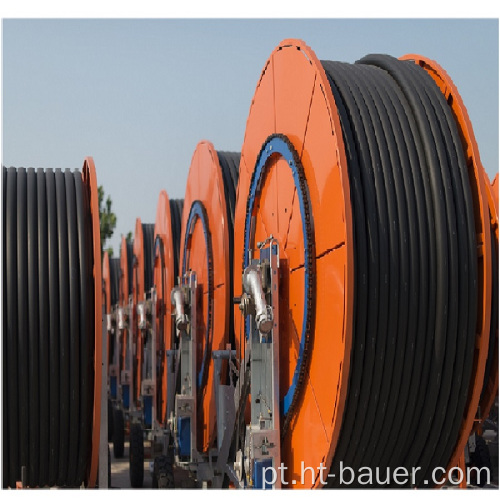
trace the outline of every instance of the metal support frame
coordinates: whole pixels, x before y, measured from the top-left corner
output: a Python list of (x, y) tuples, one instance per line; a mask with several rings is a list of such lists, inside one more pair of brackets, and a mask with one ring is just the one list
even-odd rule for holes
[[(244, 290), (254, 307), (248, 323), (250, 328), (247, 344), (250, 361), (251, 424), (247, 426), (243, 453), (246, 475), (246, 485), (250, 487), (263, 487), (264, 477), (256, 477), (260, 474), (265, 475), (265, 470), (272, 467), (275, 472), (280, 464), (281, 454), (280, 443), (279, 362), (279, 243), (271, 236), (257, 246), (260, 252), (259, 259), (254, 259), (245, 271), (245, 276), (249, 276), (247, 270), (253, 269), (252, 280), (243, 279)], [(281, 489), (281, 483), (277, 481), (272, 485), (272, 489)], [(268, 329), (270, 321), (273, 329)]]
[[(214, 488), (221, 488), (226, 474), (238, 488), (257, 487), (253, 473), (263, 464), (276, 470), (280, 463), (279, 345), (279, 244), (272, 236), (258, 245), (260, 253), (259, 259), (253, 260), (245, 271), (244, 290), (240, 306), (249, 317), (250, 333), (247, 340), (246, 359), (239, 366), (236, 357), (236, 352), (228, 347), (224, 350), (212, 351), (212, 358), (214, 365), (214, 389), (217, 417), (217, 448), (209, 452), (208, 457), (199, 453), (196, 446), (197, 439), (196, 334), (196, 301), (197, 286), (196, 275), (193, 271), (183, 276), (179, 286), (172, 291), (171, 298), (173, 304), (177, 335), (180, 339), (178, 351), (166, 351), (169, 388), (173, 388), (179, 374), (180, 386), (175, 397), (171, 389), (167, 397), (167, 407), (170, 417), (169, 422), (177, 449), (176, 460), (178, 465), (196, 472), (197, 480), (205, 484), (209, 480)], [(229, 462), (229, 451), (234, 438), (237, 413), (242, 398), (247, 399), (240, 382), (246, 375), (250, 375), (251, 409), (251, 423), (246, 428), (245, 450), (240, 450), (241, 466)], [(189, 418), (190, 456), (179, 456), (179, 419)], [(227, 363), (230, 375), (228, 385), (222, 383), (223, 363)], [(278, 489), (282, 486), (277, 482), (272, 487)], [(248, 364), (249, 373), (245, 375), (245, 368)], [(243, 468), (247, 472), (243, 478)]]
[[(122, 392), (122, 398), (121, 400), (123, 409), (127, 414), (133, 410), (133, 321), (131, 321), (133, 306), (133, 300), (131, 295), (128, 301), (128, 306), (117, 308), (117, 328), (121, 335), (126, 335), (124, 341), (126, 344), (126, 351), (125, 362), (120, 374), (120, 384)], [(128, 385), (129, 401), (128, 408), (125, 408), (123, 404), (123, 388)]]
[[(145, 439), (151, 443), (151, 458), (155, 458), (157, 455), (167, 451), (170, 439), (170, 428), (159, 423), (157, 419), (157, 364), (158, 360), (156, 350), (158, 334), (157, 327), (157, 295), (156, 288), (152, 287), (150, 294), (151, 298), (139, 303), (137, 307), (138, 327), (147, 338), (146, 346), (144, 350), (143, 379), (141, 383), (141, 398), (152, 396), (152, 420), (150, 429), (144, 429)], [(173, 374), (169, 371), (173, 369), (172, 361), (167, 354), (172, 351), (167, 351), (166, 356), (166, 364), (168, 383), (174, 383), (173, 378)], [(167, 406), (167, 416), (170, 409)]]
[(146, 299), (136, 305), (137, 320), (137, 325), (139, 332), (145, 339), (143, 351), (143, 358), (141, 384), (140, 392), (143, 403), (142, 408), (144, 412), (144, 397), (152, 397), (152, 415), (151, 430), (154, 430), (156, 422), (156, 365), (156, 338), (157, 334), (156, 327), (156, 292), (154, 288), (151, 291), (151, 300)]
[[(110, 397), (114, 402), (121, 401), (120, 367), (120, 332), (117, 327), (116, 317), (117, 313), (116, 308), (113, 308), (111, 314), (106, 315), (107, 334), (111, 337), (111, 340), (114, 344), (112, 364), (109, 366), (108, 373), (109, 373), (108, 386), (110, 389)], [(111, 394), (112, 381), (113, 377), (115, 379), (116, 387), (116, 393), (114, 398)]]
[[(180, 338), (179, 347), (180, 393), (175, 395), (174, 422), (176, 448), (178, 449), (180, 441), (178, 425), (179, 419), (189, 418), (190, 452), (188, 457), (178, 458), (180, 463), (192, 465), (202, 462), (202, 458), (197, 449), (197, 418), (196, 351), (197, 336), (196, 327), (197, 323), (196, 310), (197, 277), (195, 272), (190, 272), (182, 277), (180, 287), (175, 288), (172, 293), (172, 298), (176, 313), (176, 332)], [(189, 322), (185, 325), (183, 321), (179, 321), (184, 313), (181, 302), (184, 298), (184, 305), (188, 311)], [(180, 330), (179, 325), (186, 326)], [(180, 289), (183, 294), (178, 294)]]

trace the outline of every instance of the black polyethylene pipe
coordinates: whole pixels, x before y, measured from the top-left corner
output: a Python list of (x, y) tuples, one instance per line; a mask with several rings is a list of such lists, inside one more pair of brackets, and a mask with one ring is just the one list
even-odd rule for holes
[(31, 487), (57, 486), (77, 487), (85, 480), (90, 463), (93, 394), (94, 326), (93, 247), (88, 189), (82, 181), (81, 172), (4, 168), (3, 205), (4, 209), (3, 256), (4, 282), (3, 321), (4, 421), (3, 458), (4, 462), (3, 486), (14, 488), (21, 479), (21, 469), (26, 466), (27, 484)]
[[(224, 194), (226, 202), (227, 219), (228, 223), (229, 245), (229, 281), (229, 290), (233, 290), (234, 278), (234, 272), (232, 263), (234, 262), (234, 216), (236, 200), (236, 194), (239, 172), (240, 154), (232, 152), (225, 152), (217, 151), (220, 166), (222, 171), (224, 186)], [(234, 319), (234, 307), (230, 304), (229, 311), (229, 326), (228, 339), (231, 345), (235, 346)]]
[(471, 192), (459, 132), (444, 97), (426, 72), (413, 63), (379, 55), (366, 57), (354, 65), (322, 61), (338, 108), (348, 163), (353, 219), (355, 288), (353, 337), (349, 383), (341, 430), (332, 465), (336, 478), (330, 478), (328, 486), (340, 486), (338, 475), (340, 462), (357, 470), (363, 467), (420, 467), (415, 486), (429, 485), (430, 472), (437, 466), (446, 467), (456, 444), (469, 388), (474, 353), (475, 325), (477, 314), (477, 265), (475, 251), (475, 231)]

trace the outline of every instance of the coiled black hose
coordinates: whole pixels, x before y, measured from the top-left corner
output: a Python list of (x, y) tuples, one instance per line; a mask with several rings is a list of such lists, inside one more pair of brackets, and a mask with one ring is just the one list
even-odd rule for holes
[[(180, 250), (181, 229), (183, 205), (184, 199), (170, 199), (169, 202), (170, 206), (172, 245), (174, 256), (174, 287), (177, 283), (176, 281), (179, 274)], [(165, 297), (165, 300), (169, 300), (169, 297)]]
[[(239, 175), (240, 153), (217, 151), (219, 162), (222, 172), (224, 184), (224, 194), (226, 202), (227, 218), (229, 241), (229, 290), (234, 290), (234, 273), (232, 264), (234, 261), (234, 218), (236, 199), (236, 194)], [(233, 348), (235, 345), (234, 320), (234, 307), (229, 306), (229, 326), (228, 339)]]
[(3, 192), (4, 222), (3, 241), (4, 296), (3, 307), (3, 332), (4, 398), (3, 403), (4, 437), (3, 454), (4, 466), (3, 487), (14, 487), (21, 478), (21, 467), (26, 467), (29, 487), (56, 486), (75, 487), (81, 485), (87, 474), (90, 462), (93, 390), (94, 328), (93, 247), (88, 189), (82, 181), (80, 172), (25, 169), (3, 168), (4, 187)]
[[(499, 319), (499, 288), (498, 251), (498, 241), (492, 228), (490, 231), (492, 245), (491, 260), (492, 278), (493, 282), (492, 287), (492, 303), (490, 323), (490, 331), (488, 351), (481, 394), (481, 399), (483, 398), (492, 375), (493, 366), (495, 356), (498, 351), (497, 334)], [(482, 418), (487, 418), (489, 415), (481, 415)]]
[(128, 295), (123, 300), (128, 303), (128, 298), (133, 292), (133, 241), (127, 241), (126, 244), (127, 263), (128, 283)]
[(119, 289), (120, 267), (120, 258), (113, 258), (109, 260), (110, 284), (110, 306), (112, 307), (118, 304), (119, 298)]
[(430, 484), (430, 472), (437, 466), (446, 467), (456, 444), (466, 402), (472, 370), (477, 312), (477, 270), (474, 217), (471, 191), (459, 133), (446, 101), (429, 75), (412, 62), (376, 55), (366, 57), (354, 65), (327, 61), (322, 62), (331, 86), (339, 114), (347, 156), (353, 215), (355, 291), (353, 337), (349, 383), (341, 430), (333, 461), (329, 487), (339, 487), (339, 463), (357, 470), (363, 467), (419, 468), (415, 486)]
[[(110, 309), (118, 304), (120, 292), (120, 258), (109, 258), (109, 269), (110, 291), (110, 296), (105, 297), (106, 302), (105, 306), (105, 310), (108, 310), (108, 301)], [(115, 342), (110, 340), (109, 344), (108, 361), (108, 366), (110, 366), (114, 363), (115, 349)]]
[[(142, 223), (143, 237), (144, 263), (144, 289), (147, 294), (151, 290), (153, 283), (154, 261), (154, 224), (148, 224)], [(142, 298), (138, 299), (142, 301)]]

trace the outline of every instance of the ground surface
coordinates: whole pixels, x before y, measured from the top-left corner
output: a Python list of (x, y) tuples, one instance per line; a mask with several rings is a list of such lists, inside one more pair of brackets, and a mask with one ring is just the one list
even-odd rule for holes
[[(129, 442), (125, 440), (124, 454), (123, 458), (116, 459), (113, 454), (113, 444), (109, 443), (111, 454), (111, 489), (131, 489), (129, 471)], [(195, 482), (191, 479), (186, 471), (176, 469), (174, 473), (175, 488), (192, 488), (196, 487)], [(150, 465), (152, 461), (146, 458), (144, 462), (144, 479), (143, 488), (152, 488), (152, 476), (150, 470)]]

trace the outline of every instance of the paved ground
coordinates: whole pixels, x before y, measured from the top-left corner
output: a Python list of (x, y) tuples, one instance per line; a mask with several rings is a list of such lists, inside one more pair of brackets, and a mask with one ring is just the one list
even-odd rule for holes
[[(131, 489), (129, 471), (129, 445), (128, 441), (125, 441), (124, 452), (124, 457), (119, 459), (115, 459), (113, 452), (113, 444), (109, 443), (111, 454), (111, 489)], [(178, 488), (192, 488), (197, 487), (186, 471), (177, 469), (174, 471), (175, 487)], [(144, 479), (143, 488), (148, 489), (152, 488), (152, 476), (150, 470), (150, 465), (152, 461), (146, 458), (144, 462)]]
[[(113, 452), (113, 443), (109, 444), (111, 452), (111, 488), (126, 489), (131, 488), (129, 474), (129, 443), (125, 442), (124, 458), (115, 459)], [(149, 460), (145, 460), (144, 465), (144, 488), (152, 488), (152, 480), (149, 468)]]

